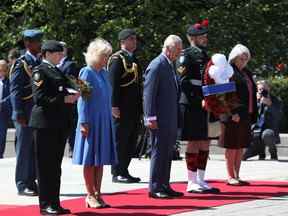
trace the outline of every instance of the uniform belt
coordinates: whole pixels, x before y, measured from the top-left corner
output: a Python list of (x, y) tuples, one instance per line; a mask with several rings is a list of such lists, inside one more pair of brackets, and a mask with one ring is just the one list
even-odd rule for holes
[(202, 86), (202, 80), (190, 79), (189, 82), (193, 85), (198, 86)]

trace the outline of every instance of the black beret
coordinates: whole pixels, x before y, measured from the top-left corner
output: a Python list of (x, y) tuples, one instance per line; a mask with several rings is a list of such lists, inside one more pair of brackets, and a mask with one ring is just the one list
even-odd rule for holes
[(47, 52), (45, 51), (54, 52), (62, 52), (63, 50), (63, 46), (59, 41), (51, 40), (47, 40), (49, 41), (45, 41), (42, 46), (41, 49), (42, 52)]
[(136, 34), (135, 30), (131, 29), (123, 29), (123, 30), (119, 32), (118, 37), (119, 40), (124, 40), (133, 35), (137, 35)]
[(191, 36), (195, 36), (202, 35), (208, 33), (208, 27), (209, 23), (208, 19), (204, 19), (201, 23), (196, 23), (193, 25), (189, 26), (189, 28), (187, 30), (187, 35)]
[(25, 39), (36, 40), (40, 40), (42, 38), (43, 34), (44, 33), (37, 29), (27, 29), (23, 31), (22, 34), (23, 38)]
[(191, 26), (187, 29), (187, 34), (190, 36), (195, 36), (202, 35), (208, 33), (208, 28), (206, 27), (195, 25)]

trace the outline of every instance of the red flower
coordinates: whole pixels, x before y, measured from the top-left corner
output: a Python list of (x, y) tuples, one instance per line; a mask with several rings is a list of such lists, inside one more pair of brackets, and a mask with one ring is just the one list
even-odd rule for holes
[(281, 63), (279, 64), (278, 64), (275, 66), (277, 71), (281, 71), (285, 70), (285, 64)]
[(209, 22), (209, 20), (208, 19), (204, 19), (201, 23), (202, 26), (208, 28)]

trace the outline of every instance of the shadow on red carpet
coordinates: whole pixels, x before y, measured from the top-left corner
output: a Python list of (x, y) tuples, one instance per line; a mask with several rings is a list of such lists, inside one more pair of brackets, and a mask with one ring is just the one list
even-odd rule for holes
[[(215, 180), (209, 182), (215, 187), (220, 188), (221, 193), (216, 195), (212, 194), (197, 194), (185, 193), (185, 196), (169, 200), (159, 200), (148, 198), (147, 193), (147, 189), (139, 189), (113, 194), (105, 194), (103, 197), (106, 202), (110, 204), (113, 208), (99, 209), (91, 209), (85, 208), (84, 201), (84, 197), (67, 200), (61, 202), (64, 207), (70, 209), (74, 213), (70, 215), (85, 216), (90, 216), (94, 215), (105, 216), (130, 216), (134, 215), (141, 216), (161, 216), (198, 210), (205, 209), (210, 209), (214, 207), (237, 203), (250, 201), (260, 199), (265, 199), (273, 197), (278, 197), (288, 195), (288, 182), (264, 181), (252, 181), (250, 186), (228, 186), (222, 181)], [(3, 216), (15, 216), (13, 215), (30, 216), (39, 215), (39, 210), (38, 206), (33, 205), (29, 206), (21, 206), (4, 209), (0, 207), (0, 215)], [(185, 191), (186, 183), (175, 183), (172, 185), (175, 190), (180, 191)]]

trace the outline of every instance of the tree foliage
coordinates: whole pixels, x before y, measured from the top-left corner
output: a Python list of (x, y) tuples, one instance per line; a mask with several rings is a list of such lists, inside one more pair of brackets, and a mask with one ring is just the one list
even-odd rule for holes
[(284, 0), (197, 0), (190, 1), (186, 0), (124, 0), (120, 1), (110, 0), (1, 0), (0, 13), (0, 54), (2, 58), (6, 56), (9, 49), (19, 45), (21, 37), (20, 32), (27, 28), (41, 28), (45, 33), (45, 39), (55, 39), (64, 41), (74, 48), (76, 60), (83, 64), (83, 53), (89, 42), (96, 37), (103, 37), (112, 43), (114, 50), (118, 49), (117, 33), (123, 28), (128, 27), (135, 28), (139, 35), (139, 54), (144, 65), (159, 53), (164, 39), (168, 34), (179, 34), (186, 43), (185, 33), (188, 25), (207, 17), (210, 21), (209, 32), (209, 47), (210, 53), (221, 52), (227, 55), (233, 46), (238, 43), (242, 43), (250, 48), (253, 57), (250, 66), (257, 73), (267, 76), (276, 64), (287, 63), (288, 43), (285, 37), (288, 32), (287, 16), (288, 1)]

